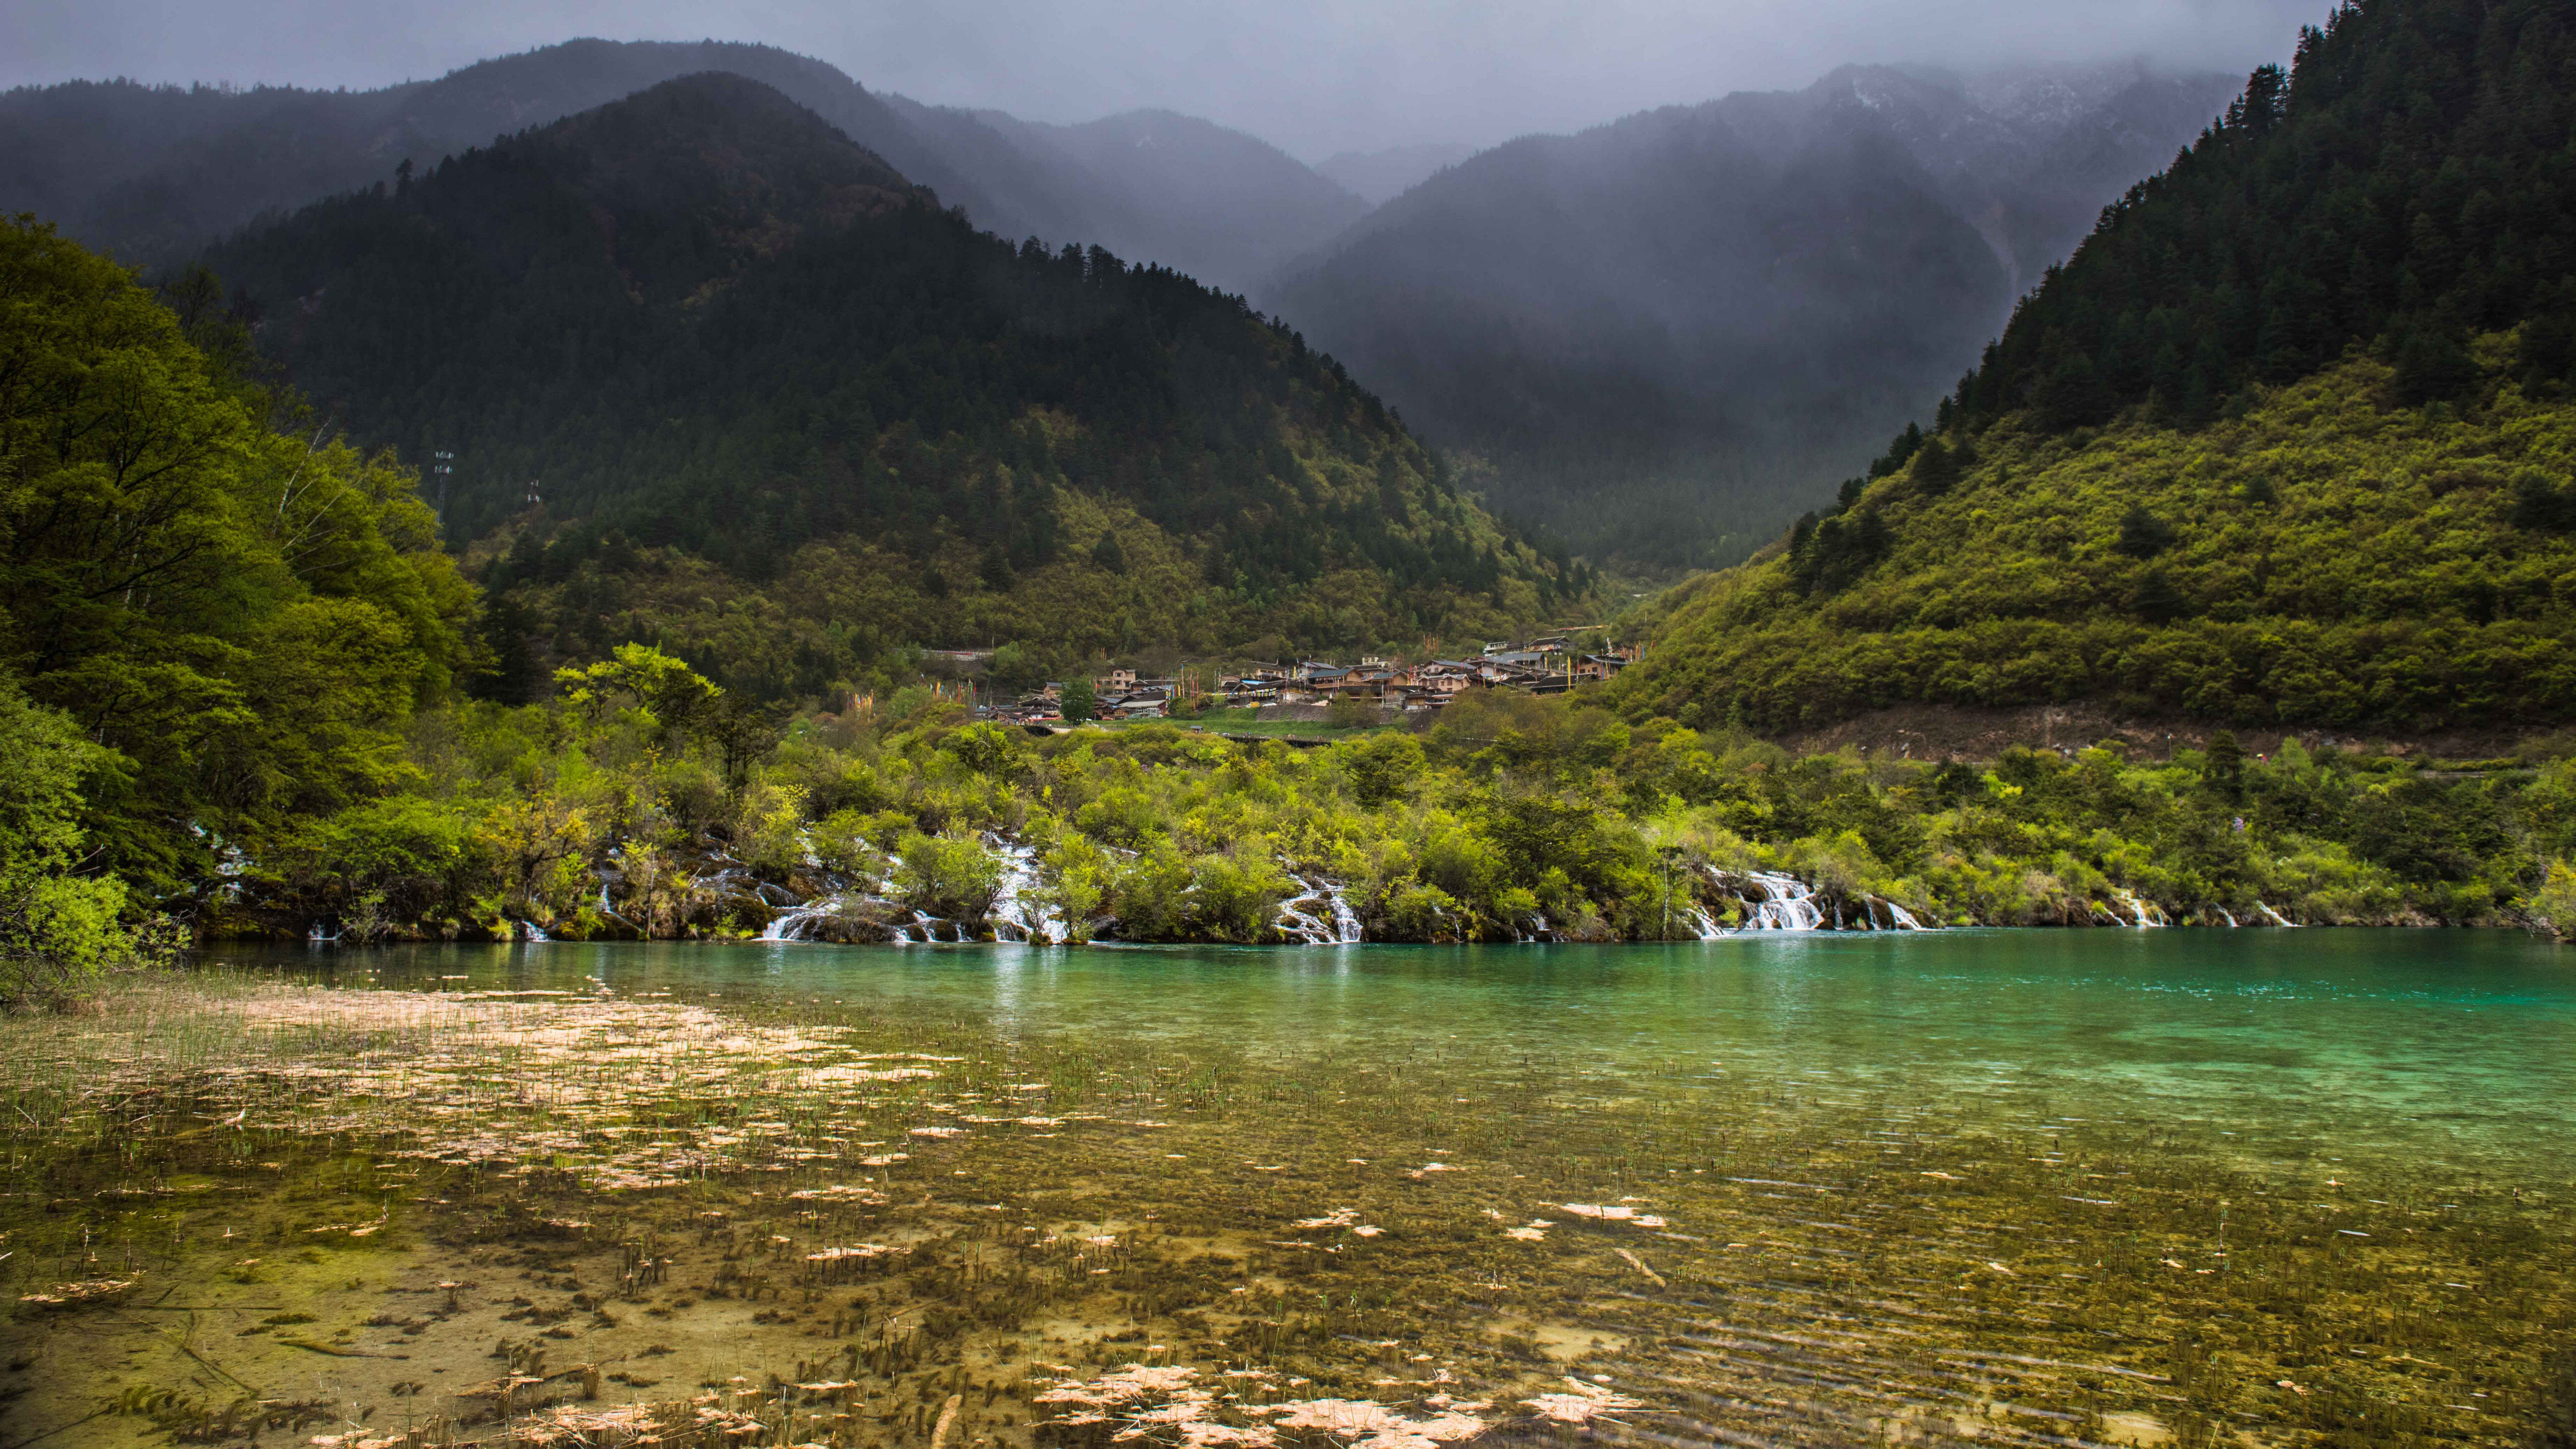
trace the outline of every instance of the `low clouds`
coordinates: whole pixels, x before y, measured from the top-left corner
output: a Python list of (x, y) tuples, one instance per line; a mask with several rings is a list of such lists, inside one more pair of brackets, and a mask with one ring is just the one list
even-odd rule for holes
[(1703, 101), (1733, 90), (1800, 87), (1841, 62), (1985, 63), (2142, 57), (2169, 65), (2237, 70), (2287, 55), (2299, 25), (2323, 21), (2331, 0), (1986, 0), (1907, 4), (1881, 0), (990, 0), (771, 0), (714, 6), (691, 0), (161, 0), (0, 0), (10, 44), (0, 56), (0, 83), (107, 77), (366, 87), (435, 75), (478, 59), (588, 34), (618, 39), (730, 39), (770, 43), (830, 60), (869, 86), (935, 102), (1000, 108), (1038, 120), (1078, 120), (1140, 106), (1166, 106), (1251, 131), (1306, 157), (1422, 141), (1492, 142), (1527, 131), (1575, 129), (1654, 105)]

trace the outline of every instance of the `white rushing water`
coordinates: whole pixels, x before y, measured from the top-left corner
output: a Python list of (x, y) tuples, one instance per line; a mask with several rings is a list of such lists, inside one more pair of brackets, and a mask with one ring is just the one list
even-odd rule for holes
[(1762, 892), (1763, 898), (1757, 902), (1747, 897), (1748, 916), (1744, 930), (1812, 931), (1822, 929), (1825, 917), (1811, 887), (1794, 877), (1773, 872), (1753, 871), (1743, 877)]
[(2114, 887), (2112, 893), (2119, 903), (2127, 908), (2133, 919), (2133, 924), (2140, 929), (2162, 927), (2168, 924), (2159, 908), (2143, 900), (2127, 889)]
[(2267, 904), (2258, 900), (2255, 904), (2257, 910), (2275, 926), (2286, 928), (2296, 928), (2296, 923), (2285, 918)]
[(1280, 905), (1277, 928), (1292, 942), (1307, 945), (1339, 945), (1360, 944), (1364, 938), (1364, 928), (1355, 911), (1350, 907), (1339, 884), (1326, 879), (1310, 879), (1290, 873), (1301, 893)]
[(773, 917), (758, 939), (765, 942), (791, 942), (805, 939), (805, 933), (814, 920), (838, 913), (846, 897), (833, 894), (781, 912)]
[(1001, 883), (987, 916), (999, 940), (1043, 944), (1061, 943), (1068, 935), (1065, 922), (1052, 907), (1041, 903), (1033, 906), (1031, 897), (1040, 885), (1034, 850), (992, 836), (987, 843), (1003, 860)]

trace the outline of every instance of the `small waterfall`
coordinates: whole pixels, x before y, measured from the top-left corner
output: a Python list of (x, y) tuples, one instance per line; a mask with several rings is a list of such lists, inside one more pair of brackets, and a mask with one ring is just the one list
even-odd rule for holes
[(335, 944), (341, 940), (343, 932), (333, 931), (326, 934), (321, 923), (317, 922), (308, 930), (307, 941), (309, 945)]
[(2274, 925), (2283, 928), (2296, 928), (2296, 923), (2285, 918), (2259, 899), (2256, 903), (2256, 909)]
[(544, 930), (533, 921), (522, 919), (516, 923), (522, 941), (529, 943), (550, 943), (552, 939)]
[(1816, 903), (1813, 890), (1795, 877), (1772, 872), (1753, 871), (1745, 878), (1764, 894), (1760, 902), (1748, 901), (1749, 915), (1745, 930), (1812, 931), (1822, 929), (1825, 918), (1823, 910)]
[(805, 939), (804, 933), (813, 921), (839, 913), (845, 898), (834, 894), (784, 911), (773, 917), (758, 939), (765, 942), (793, 942)]
[(1339, 943), (1354, 944), (1361, 942), (1364, 934), (1362, 924), (1354, 909), (1349, 905), (1341, 888), (1336, 884), (1328, 884), (1327, 889), (1334, 925)]
[(1311, 880), (1290, 872), (1301, 893), (1280, 905), (1277, 926), (1282, 934), (1294, 943), (1312, 946), (1358, 944), (1365, 938), (1362, 923), (1347, 901), (1339, 884), (1326, 880)]
[(1040, 884), (1034, 850), (993, 837), (988, 842), (1005, 863), (1001, 884), (987, 916), (998, 940), (1044, 945), (1058, 943), (1067, 937), (1065, 922), (1051, 909), (1043, 906), (1032, 909), (1028, 897)]
[(1878, 903), (1883, 906), (1888, 913), (1892, 924), (1890, 929), (1905, 931), (1922, 931), (1927, 929), (1903, 907), (1892, 901), (1878, 898)]
[(2164, 926), (2168, 924), (2159, 908), (2143, 900), (2127, 889), (2115, 887), (2111, 889), (2115, 898), (2131, 912), (2136, 928), (2145, 929)]
[(2223, 907), (2212, 906), (2225, 921), (2228, 928), (2233, 929), (2239, 929), (2239, 923), (2232, 913)]

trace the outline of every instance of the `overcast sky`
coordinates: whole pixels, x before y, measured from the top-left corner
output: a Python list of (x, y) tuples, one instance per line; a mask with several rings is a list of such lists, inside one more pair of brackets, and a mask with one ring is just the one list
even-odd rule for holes
[(102, 77), (366, 87), (436, 75), (478, 59), (589, 34), (616, 39), (727, 39), (770, 43), (829, 60), (868, 86), (938, 103), (997, 107), (1034, 119), (1069, 122), (1140, 106), (1165, 106), (1251, 131), (1312, 161), (1337, 150), (1422, 142), (1491, 143), (1519, 133), (1575, 129), (1654, 105), (1703, 101), (1735, 90), (1795, 88), (1848, 61), (1980, 62), (2144, 56), (2169, 65), (2240, 70), (2287, 55), (2300, 24), (2322, 21), (2332, 0), (1481, 0), (598, 0), (0, 0), (0, 85)]

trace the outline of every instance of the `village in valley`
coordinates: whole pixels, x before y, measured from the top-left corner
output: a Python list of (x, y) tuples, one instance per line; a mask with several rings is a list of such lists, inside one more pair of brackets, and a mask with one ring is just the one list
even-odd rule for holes
[[(1167, 677), (1145, 677), (1135, 667), (1115, 666), (1088, 681), (1087, 712), (1081, 691), (1057, 680), (1009, 702), (996, 700), (977, 709), (978, 714), (1005, 724), (1048, 725), (1091, 719), (1114, 721), (1162, 718), (1214, 709), (1259, 711), (1277, 718), (1319, 718), (1336, 703), (1384, 717), (1437, 710), (1470, 689), (1499, 688), (1552, 695), (1612, 677), (1640, 655), (1637, 646), (1601, 646), (1601, 652), (1585, 652), (1572, 643), (1572, 631), (1521, 642), (1488, 643), (1474, 656), (1428, 658), (1417, 663), (1372, 654), (1349, 664), (1317, 660), (1226, 669), (1208, 665), (1185, 665)], [(943, 657), (970, 671), (988, 656), (978, 651), (956, 651)]]

